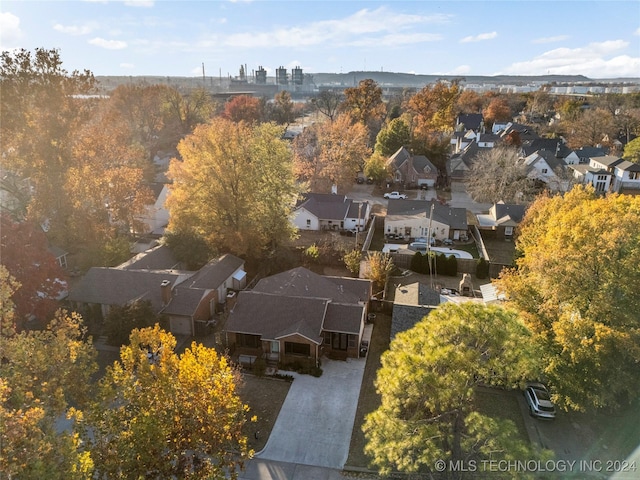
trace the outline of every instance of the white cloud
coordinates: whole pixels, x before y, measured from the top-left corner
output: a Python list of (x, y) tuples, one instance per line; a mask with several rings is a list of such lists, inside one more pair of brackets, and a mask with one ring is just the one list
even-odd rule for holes
[(155, 2), (152, 0), (126, 0), (125, 2), (124, 0), (124, 5), (134, 7), (144, 7), (146, 8), (153, 7)]
[(135, 65), (131, 63), (121, 63), (119, 64), (120, 68), (127, 69), (131, 69), (135, 68)]
[(68, 25), (66, 26), (58, 23), (54, 25), (53, 29), (59, 32), (75, 36), (89, 34), (97, 28), (97, 24), (92, 22), (90, 23), (86, 23), (82, 25)]
[(494, 32), (484, 33), (474, 36), (469, 36), (465, 37), (460, 40), (460, 43), (464, 43), (477, 42), (494, 39), (498, 36), (497, 32), (493, 31)]
[(17, 47), (20, 39), (22, 38), (22, 32), (20, 28), (20, 18), (13, 14), (8, 12), (2, 12), (0, 15), (0, 47), (4, 50), (12, 49)]
[(123, 41), (115, 40), (108, 40), (98, 37), (92, 39), (87, 43), (97, 46), (110, 50), (119, 50), (127, 48), (127, 43)]
[(640, 27), (639, 27), (635, 30), (634, 35), (639, 36), (640, 36)]
[(532, 40), (532, 43), (537, 44), (553, 43), (565, 40), (566, 40), (570, 37), (567, 35), (557, 35), (559, 36), (545, 37), (544, 37)]
[(640, 69), (640, 56), (632, 57), (622, 51), (628, 47), (629, 43), (622, 40), (614, 40), (602, 42), (592, 43), (580, 48), (560, 48), (548, 51), (528, 61), (513, 63), (501, 73), (520, 75), (541, 75), (546, 74), (583, 75), (593, 78), (603, 78), (637, 76)]
[[(440, 14), (429, 16), (420, 15), (400, 14), (394, 12), (385, 7), (381, 7), (374, 10), (362, 9), (351, 15), (342, 19), (313, 22), (305, 25), (279, 29), (258, 33), (254, 31), (229, 35), (225, 40), (226, 46), (245, 48), (268, 47), (316, 46), (326, 44), (334, 46), (361, 46), (380, 45), (381, 38), (375, 35), (383, 35), (382, 40), (386, 45), (418, 43), (440, 39), (439, 35), (422, 32), (413, 32), (412, 27), (423, 27), (428, 24), (438, 24), (449, 23), (451, 15)], [(394, 43), (393, 36), (399, 38)]]

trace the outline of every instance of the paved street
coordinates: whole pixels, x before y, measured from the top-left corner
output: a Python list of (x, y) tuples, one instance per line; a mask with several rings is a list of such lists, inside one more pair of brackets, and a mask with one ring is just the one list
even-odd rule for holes
[(258, 458), (252, 460), (247, 463), (245, 471), (240, 473), (239, 480), (343, 480), (346, 478), (340, 470), (330, 468), (304, 465), (266, 460)]

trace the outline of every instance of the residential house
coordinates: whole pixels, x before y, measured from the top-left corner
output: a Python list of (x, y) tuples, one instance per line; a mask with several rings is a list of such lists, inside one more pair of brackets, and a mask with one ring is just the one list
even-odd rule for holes
[(303, 267), (299, 267), (260, 280), (252, 290), (240, 292), (236, 303), (229, 315), (226, 325), (226, 340), (233, 353), (243, 363), (251, 363), (259, 357), (272, 364), (285, 364), (300, 360), (316, 364), (322, 355), (343, 359), (350, 357), (357, 358), (365, 326), (368, 304), (372, 291), (372, 283), (368, 280), (318, 275)]
[(600, 147), (583, 147), (579, 149), (573, 151), (578, 158), (578, 164), (589, 164), (592, 157), (601, 157), (606, 156), (606, 150)]
[(362, 232), (365, 228), (371, 213), (371, 205), (367, 202), (356, 202), (342, 195), (328, 194), (308, 193), (295, 209), (293, 214), (292, 223), (300, 230), (309, 230), (313, 231), (326, 230), (353, 230), (357, 228)]
[(168, 185), (164, 183), (154, 183), (148, 186), (153, 193), (154, 203), (151, 205), (147, 205), (145, 213), (137, 219), (141, 225), (142, 230), (135, 233), (146, 235), (151, 235), (158, 238), (163, 235), (169, 220), (169, 213), (165, 206), (165, 203), (169, 193)]
[(172, 333), (182, 335), (195, 335), (203, 333), (207, 322), (212, 319), (216, 311), (225, 305), (228, 289), (240, 290), (246, 286), (246, 274), (244, 270), (244, 261), (232, 255), (227, 254), (210, 262), (197, 272), (173, 269), (180, 265), (167, 253), (168, 249), (163, 246), (154, 249), (146, 255), (142, 254), (115, 268), (99, 267), (91, 268), (70, 291), (67, 298), (77, 310), (85, 312), (98, 309), (104, 319), (111, 307), (128, 305), (138, 301), (149, 301), (153, 310), (159, 315), (167, 315), (169, 322), (169, 328)]
[(574, 180), (578, 183), (586, 185), (589, 184), (593, 186), (596, 192), (603, 193), (610, 191), (613, 177), (613, 173), (609, 172), (607, 169), (586, 164), (576, 164), (568, 166), (573, 175)]
[(562, 159), (557, 157), (555, 153), (545, 150), (539, 150), (521, 160), (526, 168), (528, 177), (544, 183), (548, 189), (554, 192), (565, 192), (570, 189), (571, 181), (571, 177), (566, 170), (566, 165)]
[(612, 188), (613, 192), (636, 195), (640, 194), (640, 164), (634, 163), (625, 160), (615, 165), (614, 170), (614, 175)]
[(459, 114), (456, 120), (455, 129), (458, 130), (462, 129), (466, 131), (471, 130), (478, 132), (482, 130), (484, 126), (484, 121), (482, 113), (476, 113), (474, 114)]
[(60, 247), (53, 245), (48, 245), (48, 249), (55, 259), (57, 264), (62, 268), (65, 269), (68, 267), (67, 258), (68, 252)]
[(400, 147), (386, 162), (387, 167), (391, 174), (394, 183), (400, 183), (409, 188), (424, 186), (434, 188), (438, 178), (438, 170), (427, 157), (420, 155), (413, 155), (404, 147)]
[(478, 227), (482, 234), (493, 238), (504, 239), (512, 238), (516, 232), (516, 228), (520, 223), (525, 215), (526, 209), (526, 205), (510, 204), (506, 204), (501, 201), (492, 205), (489, 210), (489, 214), (477, 214), (476, 217), (478, 221)]
[(426, 316), (441, 303), (441, 298), (439, 293), (422, 283), (417, 282), (412, 284), (400, 285), (396, 287), (393, 307), (391, 331), (390, 336), (392, 340), (399, 333), (410, 329), (414, 326)]
[(436, 201), (395, 199), (388, 201), (387, 212), (384, 223), (385, 236), (407, 240), (418, 238), (425, 238), (430, 236), (438, 240), (450, 239), (457, 240), (467, 235), (468, 228), (467, 219), (467, 212), (465, 208), (449, 207)]

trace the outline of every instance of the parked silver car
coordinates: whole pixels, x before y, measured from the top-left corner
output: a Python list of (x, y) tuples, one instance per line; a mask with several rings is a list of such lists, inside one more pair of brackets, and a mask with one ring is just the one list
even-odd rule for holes
[(551, 400), (549, 392), (543, 384), (539, 383), (528, 383), (525, 389), (524, 394), (531, 415), (540, 418), (551, 419), (555, 418), (556, 414), (555, 407)]

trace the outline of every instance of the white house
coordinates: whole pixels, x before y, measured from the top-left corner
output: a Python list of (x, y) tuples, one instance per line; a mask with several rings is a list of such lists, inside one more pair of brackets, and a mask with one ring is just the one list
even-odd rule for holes
[(313, 231), (326, 230), (348, 230), (352, 231), (357, 228), (362, 232), (365, 228), (371, 212), (371, 205), (367, 202), (356, 202), (342, 195), (308, 193), (293, 212), (292, 223), (300, 230), (309, 230)]
[(574, 164), (567, 166), (573, 173), (573, 177), (576, 182), (583, 184), (591, 184), (597, 192), (603, 193), (610, 191), (612, 182), (613, 174), (602, 168), (594, 167), (590, 165), (581, 164), (573, 165)]
[(565, 174), (566, 170), (566, 166), (563, 160), (556, 157), (554, 152), (550, 152), (545, 150), (539, 150), (524, 158), (522, 161), (527, 168), (527, 176), (545, 183), (551, 191), (557, 191), (566, 192), (570, 187), (570, 180)]
[(149, 185), (155, 198), (153, 205), (147, 205), (145, 213), (137, 219), (142, 223), (144, 231), (135, 233), (151, 234), (161, 236), (169, 222), (169, 212), (166, 208), (165, 205), (169, 192), (168, 185), (160, 183)]
[(614, 170), (614, 175), (612, 188), (614, 192), (630, 194), (640, 194), (640, 165), (625, 160), (615, 165)]
[(451, 239), (457, 240), (467, 235), (468, 227), (466, 209), (446, 206), (434, 201), (395, 199), (397, 200), (389, 200), (384, 225), (385, 236), (409, 241), (410, 239), (432, 237), (438, 240)]

